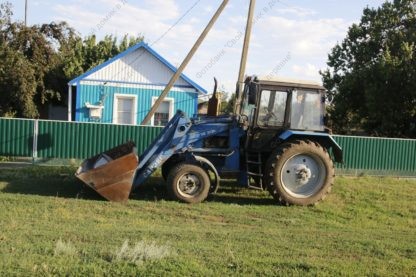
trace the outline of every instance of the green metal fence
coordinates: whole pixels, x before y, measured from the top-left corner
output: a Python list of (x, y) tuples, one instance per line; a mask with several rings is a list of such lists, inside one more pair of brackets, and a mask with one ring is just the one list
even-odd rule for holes
[(24, 120), (0, 118), (0, 155), (4, 156), (42, 158), (75, 159), (83, 159), (97, 154), (128, 141), (134, 141), (137, 147), (138, 153), (142, 153), (161, 131), (161, 127), (121, 125), (90, 123), (81, 123), (57, 121), (35, 120)]
[(416, 140), (403, 139), (379, 138), (344, 136), (334, 136), (334, 138), (340, 145), (343, 149), (344, 159), (344, 164), (336, 166), (341, 173), (359, 175), (361, 174), (382, 175), (416, 176)]
[(34, 139), (33, 135), (34, 131), (34, 120), (8, 119), (0, 119), (0, 155), (7, 156), (32, 157)]
[(54, 121), (39, 121), (37, 151), (37, 157), (42, 158), (59, 158), (66, 159), (71, 158), (82, 159), (92, 156), (128, 141), (135, 141), (139, 153), (142, 153), (146, 148), (156, 137), (160, 133), (161, 127), (135, 126), (89, 123), (58, 122)]
[[(142, 153), (161, 131), (161, 127), (115, 125), (109, 124), (62, 122), (54, 121), (10, 119), (0, 118), (0, 156), (29, 157), (37, 158), (82, 159), (89, 157), (130, 140), (136, 142), (138, 153)], [(338, 164), (337, 169), (340, 174), (358, 174), (406, 176), (416, 176), (416, 140), (379, 138), (340, 136), (334, 136), (335, 140), (340, 144), (344, 151), (344, 165)]]

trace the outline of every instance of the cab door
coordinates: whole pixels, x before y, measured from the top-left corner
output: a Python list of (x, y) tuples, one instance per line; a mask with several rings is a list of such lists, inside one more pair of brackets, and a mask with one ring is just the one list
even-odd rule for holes
[(289, 102), (289, 94), (287, 89), (281, 88), (265, 87), (259, 89), (256, 104), (256, 111), (251, 126), (252, 126), (249, 138), (249, 148), (258, 151), (267, 151), (273, 149), (276, 142), (275, 139), (276, 135), (287, 126), (288, 122), (287, 106)]

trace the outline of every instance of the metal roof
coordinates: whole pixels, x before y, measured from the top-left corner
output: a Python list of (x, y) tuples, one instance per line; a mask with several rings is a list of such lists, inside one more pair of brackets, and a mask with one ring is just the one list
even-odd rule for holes
[[(112, 58), (105, 62), (89, 70), (83, 74), (72, 80), (67, 84), (72, 85), (77, 85), (84, 80), (88, 80), (88, 77), (95, 77), (99, 71), (110, 65), (113, 65), (122, 60), (129, 60), (127, 56), (139, 50), (145, 51), (157, 60), (168, 69), (164, 71), (170, 71), (172, 74), (177, 71), (177, 68), (170, 63), (160, 55), (147, 44), (143, 42), (140, 42), (121, 53)], [(197, 91), (207, 94), (207, 91), (184, 74), (181, 74), (179, 81), (179, 85), (183, 85), (184, 81)], [(118, 65), (118, 74), (125, 69), (119, 67), (131, 70), (132, 62), (137, 62), (137, 58), (136, 60), (125, 62), (121, 65)], [(131, 74), (125, 74), (127, 78), (131, 77)], [(102, 79), (102, 81), (113, 81), (105, 79), (107, 80)], [(182, 82), (180, 81), (182, 78)]]
[(256, 77), (256, 81), (257, 81), (262, 84), (278, 85), (292, 87), (305, 88), (309, 88), (321, 90), (327, 90), (319, 83), (314, 81), (306, 80), (302, 80), (289, 78), (279, 77), (270, 77), (258, 76), (260, 77)]

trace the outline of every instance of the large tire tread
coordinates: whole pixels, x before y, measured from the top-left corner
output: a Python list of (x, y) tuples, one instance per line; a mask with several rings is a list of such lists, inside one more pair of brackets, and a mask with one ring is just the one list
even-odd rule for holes
[[(322, 147), (319, 143), (309, 140), (294, 140), (296, 141), (287, 142), (279, 146), (270, 156), (266, 163), (266, 167), (264, 179), (265, 184), (269, 192), (273, 197), (276, 200), (283, 205), (297, 205), (306, 206), (315, 205), (319, 202), (325, 199), (332, 189), (335, 172), (333, 162), (325, 148)], [(299, 151), (299, 154), (310, 151), (319, 155), (326, 166), (327, 174), (325, 181), (322, 187), (318, 192), (311, 196), (306, 198), (297, 198), (286, 193), (280, 184), (276, 182), (277, 178), (276, 176), (279, 170), (287, 159), (297, 151)]]

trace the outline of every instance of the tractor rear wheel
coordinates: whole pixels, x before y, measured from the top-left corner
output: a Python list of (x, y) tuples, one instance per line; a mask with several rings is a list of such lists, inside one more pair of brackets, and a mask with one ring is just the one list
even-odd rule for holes
[(205, 169), (197, 165), (193, 164), (185, 163), (181, 163), (171, 168), (167, 177), (167, 188), (170, 195), (173, 199), (188, 203), (199, 203), (205, 200), (207, 197), (211, 186), (210, 179)]
[(266, 166), (264, 181), (269, 191), (274, 198), (281, 203), (287, 205), (291, 204), (304, 206), (313, 205), (325, 198), (331, 189), (334, 177), (334, 168), (333, 163), (327, 151), (319, 144), (308, 140), (304, 141), (299, 140), (284, 144), (274, 151), (268, 160)]

